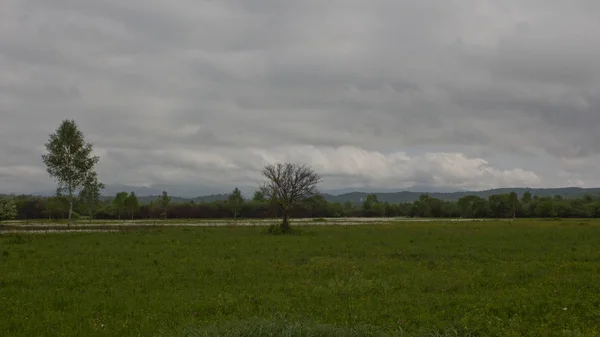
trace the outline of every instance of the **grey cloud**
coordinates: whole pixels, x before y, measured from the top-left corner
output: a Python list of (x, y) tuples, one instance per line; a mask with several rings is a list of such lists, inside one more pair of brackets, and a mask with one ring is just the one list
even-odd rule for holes
[[(392, 153), (427, 147), (428, 151), (469, 152), (473, 158), (492, 158), (509, 173), (489, 168), (476, 179), (488, 180), (491, 185), (538, 179), (514, 169), (538, 171), (544, 182), (573, 181), (598, 182), (583, 171), (567, 164), (559, 177), (541, 157), (560, 168), (564, 159), (592, 162), (600, 152), (600, 73), (596, 64), (600, 54), (595, 1), (581, 0), (551, 4), (540, 0), (512, 0), (493, 3), (471, 0), (456, 2), (435, 0), (413, 1), (362, 1), (356, 0), (283, 2), (274, 0), (176, 1), (31, 1), (8, 0), (0, 17), (3, 27), (0, 33), (0, 130), (2, 167), (39, 164), (40, 147), (63, 118), (74, 118), (103, 155), (100, 168), (103, 176), (121, 183), (164, 182), (186, 179), (221, 182), (220, 173), (230, 181), (252, 181), (264, 159), (248, 149), (261, 149), (266, 155), (308, 144), (322, 150), (350, 146), (366, 150), (376, 159), (376, 151)], [(386, 184), (436, 184), (477, 185), (461, 175), (451, 176), (450, 167), (438, 172), (435, 165), (427, 162), (427, 169), (387, 180)], [(370, 185), (382, 183), (361, 175), (348, 176), (341, 170), (326, 173), (330, 185)], [(24, 184), (43, 177), (31, 170), (23, 173)], [(391, 158), (380, 165), (401, 165)], [(397, 171), (401, 168), (381, 168), (382, 172)], [(20, 147), (5, 145), (17, 141)], [(340, 155), (323, 150), (328, 155)]]
[(399, 93), (415, 91), (419, 91), (419, 86), (416, 84), (407, 81), (403, 81), (402, 80), (391, 83), (390, 86)]
[(0, 85), (0, 94), (14, 97), (18, 97), (22, 99), (26, 99), (29, 97), (35, 97), (44, 100), (71, 100), (80, 98), (80, 92), (78, 88), (74, 86), (70, 86), (66, 87), (62, 86), (56, 86), (49, 83), (42, 82), (38, 85), (29, 84), (25, 85)]

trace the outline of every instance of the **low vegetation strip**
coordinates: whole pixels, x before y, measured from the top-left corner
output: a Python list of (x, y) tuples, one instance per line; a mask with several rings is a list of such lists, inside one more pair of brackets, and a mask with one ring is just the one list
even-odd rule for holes
[[(153, 222), (143, 221), (82, 221), (69, 226), (66, 222), (54, 222), (45, 220), (13, 221), (0, 224), (0, 234), (23, 232), (33, 233), (68, 232), (121, 231), (141, 230), (158, 227), (204, 227), (227, 226), (273, 226), (281, 220), (275, 219), (244, 220), (222, 219), (214, 220), (192, 219), (187, 219), (186, 221), (176, 220), (161, 220)], [(370, 218), (366, 219), (356, 218), (318, 218), (316, 219), (294, 219), (289, 222), (295, 226), (339, 225), (346, 226), (387, 224), (398, 222), (418, 222), (441, 221), (433, 219), (393, 218)], [(485, 221), (481, 219), (446, 219), (441, 222)]]
[(17, 233), (25, 233), (29, 234), (40, 233), (51, 233), (90, 232), (111, 232), (124, 231), (143, 230), (147, 230), (149, 226), (111, 226), (101, 225), (93, 226), (95, 225), (83, 226), (70, 226), (72, 227), (46, 225), (42, 226), (12, 226), (0, 226), (0, 235), (4, 234), (5, 235)]
[(597, 281), (600, 263), (600, 220), (566, 221), (401, 222), (352, 226), (298, 226), (290, 235), (269, 235), (265, 227), (240, 226), (208, 227), (170, 227), (102, 233), (71, 233), (40, 235), (21, 233), (0, 235), (0, 336), (274, 336), (353, 336), (597, 336), (600, 329), (600, 285)]
[[(0, 224), (0, 232), (12, 231), (63, 230), (101, 230), (106, 229), (127, 230), (144, 229), (149, 227), (166, 226), (182, 227), (189, 226), (193, 227), (200, 226), (270, 226), (282, 221), (278, 219), (216, 219), (212, 220), (198, 219), (177, 219), (173, 220), (143, 221), (138, 220), (110, 221), (81, 221), (71, 225), (65, 222), (57, 222), (45, 220), (11, 221)], [(400, 220), (392, 218), (371, 218), (366, 221), (359, 218), (334, 218), (330, 219), (322, 218), (314, 219), (294, 219), (289, 222), (295, 226), (318, 225), (354, 225), (367, 224), (388, 223)]]

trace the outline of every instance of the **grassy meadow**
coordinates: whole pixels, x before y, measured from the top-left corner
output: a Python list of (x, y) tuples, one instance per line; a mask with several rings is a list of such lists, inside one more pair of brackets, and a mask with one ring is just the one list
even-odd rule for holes
[(600, 220), (525, 220), (520, 221), (446, 222), (411, 222), (350, 226), (303, 226), (292, 235), (271, 235), (262, 227), (158, 227), (125, 232), (95, 233), (0, 234), (0, 336), (350, 336), (600, 336)]

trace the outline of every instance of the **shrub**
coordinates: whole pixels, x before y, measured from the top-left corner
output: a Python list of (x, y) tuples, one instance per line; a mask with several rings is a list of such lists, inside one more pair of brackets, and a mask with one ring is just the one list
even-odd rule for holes
[(17, 214), (17, 209), (16, 205), (12, 199), (3, 198), (5, 199), (0, 199), (0, 221), (7, 220), (12, 220), (16, 218)]

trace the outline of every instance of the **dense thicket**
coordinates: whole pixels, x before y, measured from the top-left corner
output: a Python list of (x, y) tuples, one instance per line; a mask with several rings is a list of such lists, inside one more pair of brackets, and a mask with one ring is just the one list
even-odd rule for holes
[[(289, 210), (291, 218), (328, 217), (400, 217), (469, 218), (503, 218), (546, 217), (577, 218), (600, 217), (600, 197), (589, 195), (580, 198), (544, 197), (536, 197), (527, 192), (520, 196), (515, 193), (493, 195), (486, 199), (475, 196), (465, 196), (454, 202), (437, 199), (425, 194), (414, 202), (396, 204), (378, 201), (376, 195), (371, 195), (361, 204), (328, 202), (319, 194), (297, 204)], [(267, 201), (258, 193), (253, 200), (245, 200), (241, 203), (237, 202), (219, 201), (204, 203), (174, 201), (165, 205), (160, 196), (152, 202), (133, 207), (123, 207), (112, 199), (106, 199), (97, 207), (93, 215), (97, 219), (117, 219), (125, 215), (129, 218), (140, 219), (161, 218), (166, 215), (169, 219), (180, 218), (233, 218), (234, 214), (240, 218), (268, 218), (281, 216), (278, 206), (274, 203)], [(69, 204), (64, 198), (56, 197), (11, 196), (17, 207), (17, 219), (62, 219), (68, 216)], [(90, 211), (80, 207), (74, 210), (80, 215), (88, 215)]]

